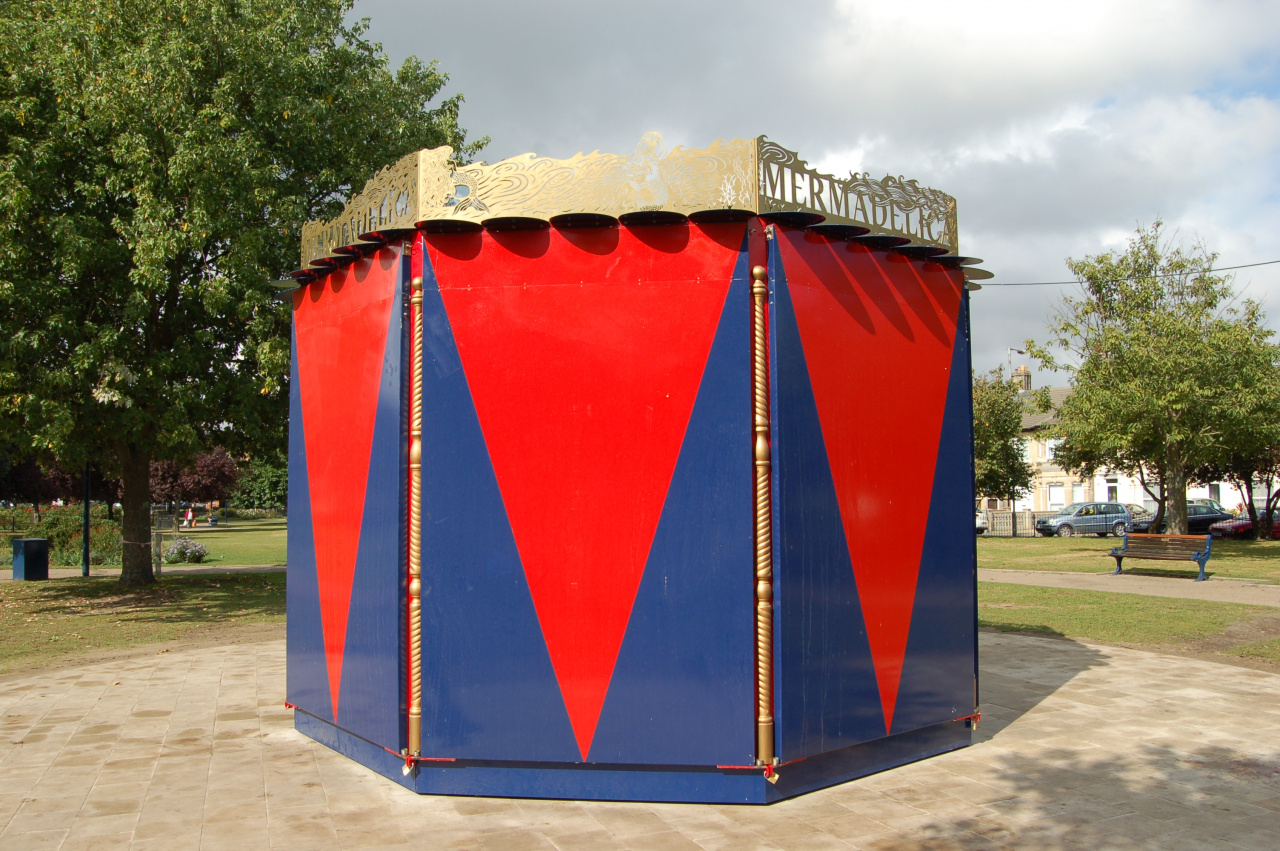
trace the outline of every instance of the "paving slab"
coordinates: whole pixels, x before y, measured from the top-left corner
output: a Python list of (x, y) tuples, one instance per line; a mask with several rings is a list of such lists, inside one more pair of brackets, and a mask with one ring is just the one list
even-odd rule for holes
[(284, 701), (285, 648), (283, 640), (151, 655), (64, 669), (0, 683), (0, 848), (324, 848), (525, 849), (685, 849), (865, 849), (1280, 849), (1280, 674), (1063, 639), (984, 633), (980, 637), (983, 716), (973, 747), (766, 807), (423, 797), (414, 794), (296, 733)]
[(1148, 576), (1131, 574), (1059, 572), (978, 568), (978, 579), (982, 581), (1178, 598), (1183, 599), (1198, 599), (1276, 607), (1280, 607), (1280, 585), (1271, 584), (1244, 579), (1213, 577), (1197, 583), (1192, 577), (1195, 569), (1193, 565), (1187, 578)]

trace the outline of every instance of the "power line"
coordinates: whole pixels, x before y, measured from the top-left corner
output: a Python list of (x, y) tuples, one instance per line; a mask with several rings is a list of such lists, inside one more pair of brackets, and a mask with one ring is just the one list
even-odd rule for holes
[[(1280, 259), (1255, 263), (1213, 268), (1197, 272), (1169, 273), (1157, 275), (1145, 275), (1123, 278), (1109, 279), (1115, 282), (1156, 278), (1179, 277), (1189, 274), (1201, 274), (1213, 272), (1227, 271), (1276, 264), (1280, 264)], [(988, 287), (1003, 286), (1009, 287), (1018, 286), (1026, 286), (1071, 285), (1083, 283), (1077, 280), (1048, 282), (1014, 282), (1008, 283), (982, 282), (984, 288)]]

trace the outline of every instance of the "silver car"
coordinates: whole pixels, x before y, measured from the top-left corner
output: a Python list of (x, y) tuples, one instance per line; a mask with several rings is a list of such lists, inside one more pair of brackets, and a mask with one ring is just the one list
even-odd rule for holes
[(1070, 537), (1075, 535), (1092, 534), (1102, 537), (1112, 534), (1118, 537), (1123, 536), (1129, 528), (1132, 518), (1125, 506), (1119, 503), (1086, 502), (1069, 504), (1054, 515), (1038, 518), (1035, 525), (1037, 532), (1044, 536)]

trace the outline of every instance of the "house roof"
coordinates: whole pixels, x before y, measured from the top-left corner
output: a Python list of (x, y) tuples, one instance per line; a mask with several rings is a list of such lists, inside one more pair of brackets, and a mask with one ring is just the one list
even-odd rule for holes
[(1056, 421), (1056, 415), (1059, 408), (1072, 391), (1071, 387), (1049, 387), (1050, 410), (1046, 412), (1040, 412), (1031, 407), (1030, 394), (1026, 394), (1028, 409), (1023, 413), (1021, 421), (1021, 430), (1025, 432), (1036, 430), (1046, 425)]

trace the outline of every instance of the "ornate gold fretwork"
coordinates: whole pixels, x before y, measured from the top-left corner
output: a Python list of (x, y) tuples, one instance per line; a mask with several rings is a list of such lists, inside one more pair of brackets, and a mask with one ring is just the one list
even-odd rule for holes
[(812, 170), (798, 155), (761, 136), (759, 140), (759, 202), (757, 208), (759, 213), (800, 211), (821, 214), (831, 223), (849, 223), (868, 227), (872, 233), (903, 236), (915, 242), (940, 246), (955, 254), (958, 250), (956, 201), (953, 197), (938, 190), (920, 186), (917, 181), (890, 176), (877, 180), (864, 173), (851, 173), (848, 178), (841, 179)]
[(774, 762), (773, 681), (772, 649), (773, 643), (773, 628), (771, 468), (767, 320), (768, 272), (763, 266), (752, 268), (753, 381), (755, 494), (756, 655), (757, 741), (757, 759), (767, 766)]
[(409, 579), (409, 644), (408, 663), (409, 673), (408, 750), (411, 755), (417, 756), (421, 749), (422, 664), (421, 627), (421, 445), (422, 419), (421, 379), (423, 367), (423, 324), (422, 320), (423, 278), (413, 277), (411, 284), (412, 366), (410, 382), (409, 487), (408, 511), (409, 517), (408, 571)]
[[(419, 159), (434, 151), (418, 151), (381, 170), (369, 180), (362, 191), (348, 202), (339, 216), (327, 222), (308, 222), (302, 228), (302, 262), (304, 266), (318, 259), (334, 256), (336, 249), (359, 244), (361, 235), (377, 231), (412, 229), (416, 221), (420, 178)], [(447, 147), (435, 151), (451, 151)]]
[(560, 215), (589, 213), (617, 218), (629, 213), (656, 211), (691, 214), (721, 209), (756, 213), (809, 211), (824, 216), (829, 223), (861, 225), (875, 233), (903, 236), (916, 242), (943, 247), (953, 254), (958, 250), (955, 200), (950, 195), (892, 175), (877, 181), (862, 173), (842, 179), (812, 170), (798, 155), (764, 138), (720, 140), (703, 149), (666, 148), (659, 133), (646, 133), (630, 154), (580, 153), (563, 160), (528, 153), (491, 164), (454, 165), (451, 147), (417, 151), (377, 174), (333, 221), (308, 223), (303, 230), (302, 264), (340, 257), (343, 249), (361, 244), (360, 235), (401, 230), (434, 222), (457, 222), (478, 225), (494, 219), (533, 219), (548, 221)]

